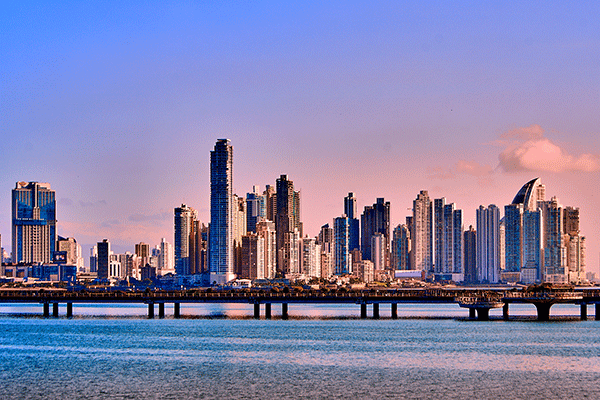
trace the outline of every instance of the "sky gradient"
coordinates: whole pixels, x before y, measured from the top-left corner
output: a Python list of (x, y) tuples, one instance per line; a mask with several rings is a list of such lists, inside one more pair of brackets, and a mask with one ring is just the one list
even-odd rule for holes
[(255, 185), (274, 184), (279, 174), (286, 174), (302, 192), (302, 217), (307, 235), (315, 236), (321, 226), (343, 213), (343, 198), (350, 190), (357, 196), (359, 211), (380, 196), (391, 202), (392, 225), (403, 223), (419, 190), (428, 190), (432, 198), (445, 197), (463, 210), (465, 225), (474, 224), (476, 208), (481, 204), (507, 205), (525, 182), (540, 176), (549, 196), (556, 195), (562, 204), (581, 207), (581, 231), (587, 238), (587, 270), (599, 270), (600, 182), (600, 4), (596, 2), (427, 2), (249, 2), (159, 2), (105, 2), (17, 3), (0, 5), (0, 166), (0, 231), (3, 247), (10, 248), (10, 192), (18, 180), (49, 182), (57, 193), (58, 234), (75, 237), (84, 247), (84, 257), (94, 243), (108, 237), (117, 251), (133, 251), (135, 242), (158, 244), (162, 236), (173, 242), (173, 209), (183, 203), (198, 209), (202, 221), (209, 222), (209, 153), (218, 138), (230, 138), (234, 149), (234, 190), (242, 196)]

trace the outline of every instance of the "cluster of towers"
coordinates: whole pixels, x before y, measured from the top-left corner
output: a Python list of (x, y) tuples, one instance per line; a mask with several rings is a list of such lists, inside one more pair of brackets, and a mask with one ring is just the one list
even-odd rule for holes
[[(342, 215), (322, 226), (318, 235), (312, 238), (304, 235), (300, 214), (301, 194), (286, 175), (282, 175), (262, 192), (256, 187), (243, 198), (233, 193), (233, 147), (228, 139), (219, 139), (210, 154), (210, 222), (207, 226), (199, 221), (197, 211), (184, 204), (174, 209), (174, 246), (164, 240), (152, 249), (145, 243), (136, 244), (134, 254), (113, 254), (108, 240), (101, 241), (91, 250), (90, 267), (101, 279), (130, 276), (140, 279), (162, 275), (203, 276), (203, 282), (224, 283), (236, 278), (260, 279), (312, 277), (353, 276), (363, 281), (387, 280), (418, 273), (436, 280), (464, 281), (469, 283), (536, 282), (568, 283), (585, 281), (585, 238), (579, 232), (579, 208), (562, 206), (555, 197), (546, 200), (545, 187), (538, 178), (529, 181), (521, 188), (511, 203), (504, 207), (504, 216), (497, 205), (481, 206), (476, 210), (476, 226), (463, 229), (463, 211), (443, 198), (431, 199), (427, 191), (421, 191), (413, 202), (412, 212), (403, 223), (391, 229), (389, 201), (379, 197), (358, 216), (356, 198), (352, 192), (344, 198)], [(12, 193), (12, 257), (15, 264), (41, 264), (56, 261), (57, 255), (64, 262), (83, 267), (80, 245), (72, 238), (56, 237), (56, 195), (48, 183), (18, 182)]]
[(211, 220), (208, 236), (208, 270), (212, 282), (225, 282), (235, 277), (252, 278), (293, 277), (302, 276), (327, 278), (332, 275), (353, 275), (365, 281), (376, 279), (392, 279), (404, 271), (418, 271), (435, 279), (485, 283), (510, 282), (581, 282), (585, 277), (585, 238), (579, 233), (579, 209), (561, 206), (556, 199), (545, 201), (545, 188), (537, 178), (524, 185), (511, 204), (504, 208), (504, 218), (496, 205), (481, 206), (476, 211), (476, 227), (471, 226), (465, 231), (463, 224), (463, 212), (444, 198), (431, 199), (426, 191), (421, 191), (413, 202), (412, 215), (390, 232), (390, 203), (379, 197), (372, 206), (366, 206), (359, 219), (353, 192), (344, 198), (344, 213), (323, 226), (316, 238), (303, 237), (300, 215), (300, 193), (294, 190), (292, 182), (283, 174), (277, 181), (275, 187), (268, 185), (262, 194), (256, 188), (243, 199), (232, 193), (233, 149), (228, 139), (220, 139), (211, 153)]

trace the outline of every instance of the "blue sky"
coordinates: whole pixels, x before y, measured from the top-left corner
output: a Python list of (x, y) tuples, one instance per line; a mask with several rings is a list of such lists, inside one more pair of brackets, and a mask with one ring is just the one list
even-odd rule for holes
[(357, 194), (359, 209), (383, 196), (392, 203), (392, 223), (402, 223), (419, 190), (428, 189), (432, 197), (445, 197), (464, 210), (467, 225), (474, 222), (475, 208), (480, 204), (508, 204), (523, 183), (540, 175), (549, 195), (557, 195), (562, 203), (582, 208), (582, 231), (588, 238), (588, 264), (596, 268), (599, 262), (597, 185), (599, 181), (600, 127), (600, 5), (596, 2), (375, 2), (328, 2), (126, 2), (24, 2), (0, 5), (0, 155), (1, 163), (0, 230), (5, 248), (10, 241), (10, 191), (19, 180), (49, 181), (57, 192), (59, 231), (87, 246), (107, 236), (121, 252), (141, 241), (157, 244), (162, 236), (172, 240), (172, 209), (183, 202), (200, 210), (200, 217), (208, 223), (209, 153), (217, 138), (230, 138), (234, 147), (234, 187), (241, 196), (257, 185), (273, 184), (280, 174), (287, 174), (302, 191), (302, 218), (310, 236), (342, 211), (342, 197), (351, 190)]

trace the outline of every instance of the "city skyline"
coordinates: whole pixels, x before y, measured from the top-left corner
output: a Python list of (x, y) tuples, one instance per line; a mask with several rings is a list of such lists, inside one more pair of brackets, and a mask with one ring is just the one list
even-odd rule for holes
[(597, 71), (600, 38), (594, 27), (598, 4), (552, 5), (541, 10), (535, 4), (458, 7), (440, 4), (438, 9), (402, 3), (367, 6), (314, 5), (271, 8), (272, 4), (260, 3), (243, 7), (205, 9), (203, 5), (153, 5), (131, 22), (132, 6), (118, 6), (111, 20), (100, 5), (83, 5), (70, 12), (65, 6), (47, 5), (35, 10), (8, 6), (1, 18), (6, 29), (6, 62), (0, 66), (3, 119), (0, 129), (3, 139), (0, 209), (0, 231), (3, 248), (10, 249), (10, 191), (17, 181), (50, 182), (57, 195), (57, 235), (76, 238), (87, 255), (89, 247), (107, 237), (116, 251), (132, 251), (135, 242), (159, 243), (162, 236), (173, 242), (173, 209), (183, 203), (197, 209), (201, 222), (210, 221), (209, 163), (206, 156), (218, 137), (229, 137), (236, 149), (233, 192), (243, 197), (256, 185), (273, 184), (284, 173), (302, 193), (303, 232), (313, 238), (322, 226), (343, 214), (343, 197), (353, 191), (358, 211), (382, 198), (390, 201), (391, 229), (404, 222), (416, 194), (427, 189), (431, 199), (445, 197), (462, 209), (464, 226), (475, 225), (475, 209), (493, 204), (503, 208), (525, 182), (540, 176), (552, 197), (581, 209), (581, 231), (587, 238), (588, 270), (598, 272), (600, 201), (595, 192), (599, 176), (599, 85)]

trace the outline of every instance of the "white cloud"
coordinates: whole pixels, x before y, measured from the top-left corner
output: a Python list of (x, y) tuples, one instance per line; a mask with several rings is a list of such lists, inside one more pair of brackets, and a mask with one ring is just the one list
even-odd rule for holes
[(509, 172), (531, 171), (548, 172), (566, 172), (570, 171), (591, 172), (600, 170), (600, 161), (598, 155), (586, 154), (575, 156), (570, 154), (544, 136), (544, 131), (538, 124), (527, 127), (518, 128), (504, 133), (498, 143), (505, 147), (499, 156), (500, 165), (504, 171)]

